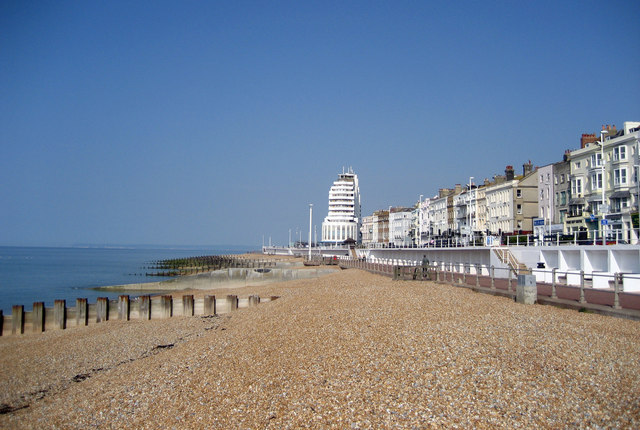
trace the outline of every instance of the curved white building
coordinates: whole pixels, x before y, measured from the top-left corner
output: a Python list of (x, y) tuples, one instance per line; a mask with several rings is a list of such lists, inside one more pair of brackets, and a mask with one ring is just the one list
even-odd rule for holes
[(361, 242), (361, 208), (358, 182), (358, 178), (350, 167), (348, 172), (340, 174), (338, 178), (333, 184), (329, 192), (329, 211), (322, 224), (322, 242), (329, 243), (341, 243), (348, 239), (352, 239), (359, 243)]

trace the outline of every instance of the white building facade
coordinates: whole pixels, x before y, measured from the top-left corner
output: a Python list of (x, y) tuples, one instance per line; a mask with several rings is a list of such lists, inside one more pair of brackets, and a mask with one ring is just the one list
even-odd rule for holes
[(329, 207), (328, 214), (325, 218), (322, 224), (322, 242), (336, 244), (341, 243), (349, 239), (355, 240), (357, 243), (361, 243), (362, 238), (361, 227), (362, 225), (360, 195), (357, 176), (350, 167), (348, 172), (340, 174), (331, 187), (329, 193)]

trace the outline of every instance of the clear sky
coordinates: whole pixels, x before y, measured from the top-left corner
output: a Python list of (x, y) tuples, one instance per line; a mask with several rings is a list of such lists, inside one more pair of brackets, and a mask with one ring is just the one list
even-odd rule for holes
[(360, 178), (363, 215), (391, 205), (409, 205), (441, 188), (502, 173), (508, 163), (519, 169), (528, 160), (539, 166), (561, 160), (564, 150), (578, 148), (581, 133), (598, 131), (601, 125), (640, 120), (640, 2), (636, 1), (355, 1), (287, 2), (201, 1), (6, 1), (0, 2), (0, 245), (143, 244), (177, 245), (262, 244), (262, 237), (286, 245), (289, 229), (308, 231), (308, 203), (314, 203), (314, 222), (318, 230), (327, 211), (328, 189), (344, 167), (352, 166)]

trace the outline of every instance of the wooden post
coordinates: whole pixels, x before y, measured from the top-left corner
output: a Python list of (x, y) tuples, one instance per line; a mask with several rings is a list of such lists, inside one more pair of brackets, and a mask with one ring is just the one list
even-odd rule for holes
[(161, 296), (161, 308), (162, 318), (168, 318), (172, 317), (172, 309), (173, 303), (172, 296), (170, 295), (165, 295)]
[(76, 298), (76, 315), (75, 319), (76, 323), (76, 326), (84, 326), (88, 325), (88, 302), (86, 298)]
[(557, 298), (556, 283), (556, 268), (552, 268), (552, 286), (551, 297), (552, 299), (556, 299)]
[(491, 265), (490, 267), (491, 285), (491, 289), (494, 290), (496, 289), (495, 284), (495, 269), (494, 265)]
[(615, 273), (614, 276), (614, 301), (613, 308), (615, 309), (619, 309), (621, 308), (619, 300), (620, 282), (623, 281), (623, 274), (621, 273)]
[(129, 295), (120, 295), (118, 301), (118, 319), (128, 321), (130, 318), (130, 299)]
[(33, 302), (32, 321), (32, 331), (35, 333), (39, 333), (44, 332), (45, 328), (45, 311), (44, 302)]
[(144, 295), (139, 297), (139, 305), (138, 318), (144, 320), (151, 320), (151, 297), (148, 295)]
[(462, 278), (463, 284), (467, 285), (466, 284), (466, 265), (464, 262), (462, 265), (463, 272), (462, 274)]
[(584, 291), (585, 280), (584, 276), (584, 272), (582, 269), (580, 272), (580, 292), (579, 303), (584, 304), (582, 303), (586, 303)]
[(62, 329), (66, 329), (66, 300), (54, 300), (54, 324), (55, 328)]
[(205, 316), (216, 315), (216, 299), (214, 295), (205, 295), (204, 298), (204, 314)]
[(97, 313), (96, 318), (96, 322), (108, 321), (109, 313), (109, 301), (107, 297), (97, 297), (96, 310)]
[(236, 295), (227, 295), (227, 301), (228, 307), (230, 312), (234, 311), (238, 309), (238, 299)]
[(260, 302), (260, 297), (257, 295), (250, 295), (248, 299), (249, 307), (257, 306)]
[(476, 287), (480, 287), (480, 277), (479, 279), (480, 273), (480, 265), (478, 264), (476, 264)]
[(511, 267), (508, 267), (508, 290), (506, 291), (511, 292), (512, 290), (512, 275), (511, 271), (512, 271)]
[(12, 334), (24, 334), (24, 305), (12, 305)]
[(192, 295), (183, 295), (182, 297), (183, 309), (183, 316), (193, 316), (194, 314), (194, 296)]

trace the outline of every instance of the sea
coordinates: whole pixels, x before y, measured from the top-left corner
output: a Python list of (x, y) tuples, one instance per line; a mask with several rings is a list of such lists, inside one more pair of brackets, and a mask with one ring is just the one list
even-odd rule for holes
[(87, 298), (90, 303), (95, 303), (98, 297), (108, 297), (113, 300), (122, 294), (140, 295), (140, 292), (108, 292), (90, 289), (94, 287), (162, 281), (170, 277), (146, 276), (145, 273), (155, 271), (149, 267), (156, 261), (167, 259), (209, 255), (218, 255), (239, 254), (255, 250), (248, 247), (174, 247), (153, 248), (147, 247), (10, 247), (0, 246), (0, 307), (5, 315), (9, 315), (13, 305), (24, 305), (25, 311), (31, 310), (34, 302), (45, 302), (45, 307), (53, 307), (54, 300), (65, 299), (69, 307), (75, 306), (75, 298)]

